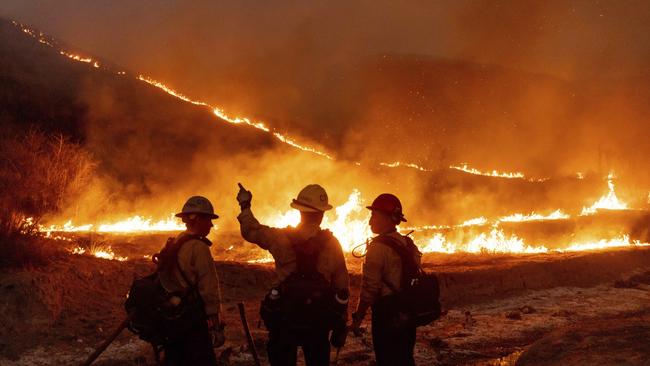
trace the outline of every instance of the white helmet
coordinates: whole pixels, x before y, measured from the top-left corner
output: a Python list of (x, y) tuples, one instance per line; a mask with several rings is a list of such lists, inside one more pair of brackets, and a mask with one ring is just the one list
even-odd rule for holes
[(182, 209), (180, 213), (178, 213), (174, 216), (181, 217), (190, 214), (199, 214), (209, 216), (212, 220), (220, 217), (214, 213), (213, 207), (211, 203), (207, 198), (200, 196), (192, 196), (187, 200)]
[(292, 200), (291, 207), (303, 212), (323, 212), (332, 209), (332, 205), (328, 204), (328, 196), (324, 188), (317, 184), (308, 185), (300, 191), (297, 198)]

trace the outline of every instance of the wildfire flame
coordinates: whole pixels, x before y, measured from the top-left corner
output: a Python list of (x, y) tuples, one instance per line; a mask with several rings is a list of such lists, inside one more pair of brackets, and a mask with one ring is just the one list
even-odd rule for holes
[(610, 239), (604, 239), (574, 243), (565, 248), (550, 250), (546, 247), (542, 245), (538, 246), (527, 245), (523, 240), (515, 235), (507, 236), (499, 227), (494, 227), (488, 234), (483, 233), (466, 242), (456, 243), (448, 241), (443, 234), (439, 233), (434, 234), (432, 238), (415, 240), (423, 253), (430, 253), (434, 252), (451, 254), (460, 252), (477, 253), (547, 253), (552, 251), (557, 252), (571, 252), (588, 251), (639, 246), (650, 246), (650, 244), (637, 241), (630, 241), (629, 236), (625, 235)]
[[(137, 79), (156, 87), (173, 96), (186, 102), (199, 106), (204, 106), (210, 108), (214, 115), (225, 121), (234, 124), (245, 124), (268, 133), (272, 133), (275, 138), (284, 143), (306, 152), (312, 153), (334, 161), (334, 157), (327, 153), (318, 149), (298, 143), (295, 139), (276, 131), (274, 131), (262, 122), (255, 122), (248, 118), (244, 117), (235, 117), (227, 115), (222, 108), (219, 108), (202, 101), (195, 100), (167, 86), (163, 83), (152, 78), (142, 75), (138, 75)], [(452, 165), (449, 168), (466, 172), (471, 174), (512, 179), (515, 178), (538, 182), (543, 182), (548, 178), (536, 179), (526, 178), (524, 174), (519, 172), (499, 172), (495, 170), (488, 172), (484, 172), (474, 168), (469, 167), (466, 163), (456, 166)], [(18, 27), (24, 32), (40, 42), (56, 49), (54, 42), (50, 42), (42, 32), (37, 32), (16, 21), (11, 22)], [(91, 63), (96, 68), (100, 67), (99, 62), (87, 57), (83, 57), (69, 52), (65, 50), (59, 50), (59, 53), (75, 61), (87, 63)], [(380, 165), (393, 168), (402, 166), (411, 168), (426, 172), (430, 172), (431, 170), (409, 162), (395, 162), (391, 163), (380, 163)], [(116, 74), (122, 76), (126, 74), (124, 71), (117, 71)], [(357, 161), (356, 165), (361, 165)]]
[[(557, 220), (569, 218), (559, 209), (547, 215), (532, 213), (527, 215), (515, 214), (503, 217), (491, 223), (484, 217), (473, 218), (455, 226), (426, 226), (402, 228), (402, 232), (409, 230), (416, 230), (412, 237), (423, 253), (455, 253), (463, 252), (472, 253), (528, 253), (567, 252), (650, 245), (629, 240), (627, 235), (611, 239), (598, 239), (591, 241), (572, 243), (565, 248), (551, 250), (543, 245), (532, 245), (513, 234), (507, 235), (499, 226), (499, 222), (514, 222), (544, 220)], [(348, 197), (347, 201), (336, 207), (333, 213), (324, 217), (322, 227), (331, 230), (341, 244), (344, 252), (351, 252), (354, 247), (367, 241), (372, 235), (368, 225), (369, 213), (364, 207), (360, 190), (354, 189)], [(177, 231), (185, 229), (171, 214), (168, 219), (157, 221), (136, 216), (116, 222), (96, 225), (89, 224), (76, 226), (69, 222), (60, 226), (40, 227), (46, 234), (51, 237), (53, 232), (80, 232), (87, 231), (124, 233), (129, 232)], [(492, 225), (489, 232), (465, 235), (461, 241), (450, 240), (442, 233), (425, 234), (421, 231), (481, 226)], [(274, 227), (297, 226), (300, 221), (299, 211), (292, 209), (281, 212), (265, 217), (261, 221)], [(71, 251), (75, 254), (87, 254), (106, 259), (124, 260), (128, 258), (116, 256), (110, 247), (88, 249), (76, 248)], [(251, 263), (270, 263), (273, 257), (266, 255), (247, 261)]]
[(78, 255), (82, 255), (87, 254), (99, 258), (111, 260), (124, 261), (128, 260), (128, 257), (124, 257), (116, 256), (111, 247), (110, 246), (106, 247), (93, 247), (88, 250), (84, 248), (80, 247), (71, 248), (70, 253)]
[(423, 253), (435, 252), (451, 254), (459, 252), (480, 253), (545, 253), (549, 250), (543, 246), (530, 246), (525, 244), (523, 240), (515, 235), (507, 235), (498, 227), (494, 226), (489, 233), (481, 233), (465, 242), (459, 243), (449, 242), (443, 234), (437, 232), (432, 238), (421, 240), (415, 240), (418, 245)]
[(488, 223), (488, 220), (484, 217), (480, 217), (471, 219), (465, 221), (459, 225), (457, 225), (461, 227), (474, 226), (480, 226), (484, 225)]
[(621, 210), (628, 209), (628, 205), (617, 198), (615, 191), (615, 186), (612, 180), (615, 178), (614, 174), (610, 172), (607, 179), (609, 189), (607, 194), (603, 196), (590, 207), (583, 207), (581, 215), (591, 215), (596, 213), (598, 209)]
[(138, 79), (156, 87), (166, 92), (166, 93), (189, 103), (200, 106), (205, 106), (211, 109), (214, 115), (225, 121), (234, 124), (244, 124), (272, 134), (275, 138), (284, 143), (299, 149), (303, 151), (312, 153), (326, 158), (331, 160), (333, 159), (329, 154), (312, 147), (300, 144), (293, 139), (277, 131), (273, 131), (262, 122), (252, 122), (249, 118), (237, 117), (233, 117), (228, 115), (220, 108), (212, 106), (205, 102), (194, 100), (167, 86), (163, 83), (139, 74)]
[[(363, 207), (360, 190), (354, 189), (350, 194), (347, 201), (341, 205), (336, 207), (334, 211), (336, 216), (333, 221), (326, 215), (323, 220), (322, 227), (330, 230), (339, 241), (344, 251), (349, 252), (357, 245), (366, 241), (372, 234), (368, 226), (369, 212)], [(292, 209), (286, 212), (277, 214), (266, 218), (262, 221), (274, 227), (278, 227), (297, 226), (300, 221), (300, 216), (299, 211)]]
[(181, 231), (185, 230), (185, 226), (181, 224), (173, 214), (169, 214), (171, 215), (166, 219), (155, 221), (153, 219), (140, 216), (135, 216), (122, 220), (111, 223), (96, 224), (86, 224), (77, 226), (72, 224), (71, 220), (62, 225), (41, 226), (39, 230), (44, 233), (61, 232), (84, 232), (121, 233), (146, 232), (173, 231)]
[(467, 163), (463, 163), (459, 165), (452, 165), (448, 168), (457, 170), (476, 175), (502, 178), (511, 179), (522, 179), (527, 180), (533, 182), (543, 182), (549, 179), (547, 178), (538, 178), (540, 179), (527, 178), (523, 173), (519, 172), (500, 172), (496, 170), (492, 170), (491, 172), (486, 172), (470, 167)]
[[(546, 216), (533, 213), (527, 215), (515, 214), (498, 219), (493, 225), (489, 233), (480, 233), (461, 242), (451, 242), (442, 233), (435, 233), (433, 237), (415, 238), (422, 251), (429, 252), (455, 253), (461, 251), (476, 253), (492, 252), (505, 253), (543, 253), (549, 251), (546, 247), (529, 245), (515, 235), (506, 235), (498, 226), (499, 222), (515, 222), (539, 220), (556, 220), (569, 218), (562, 212), (558, 210)], [(363, 208), (360, 192), (355, 189), (344, 204), (335, 208), (335, 219), (331, 220), (326, 216), (323, 222), (323, 227), (330, 229), (339, 240), (345, 251), (349, 251), (355, 246), (366, 241), (371, 235), (367, 222), (369, 213)], [(48, 237), (57, 238), (52, 232), (77, 232), (86, 231), (127, 233), (132, 232), (179, 231), (185, 228), (172, 216), (168, 219), (155, 222), (140, 216), (134, 216), (124, 220), (96, 225), (90, 224), (75, 226), (71, 221), (59, 226), (54, 225), (40, 228)], [(181, 100), (196, 105), (210, 108), (213, 114), (222, 120), (234, 124), (244, 124), (271, 134), (280, 141), (296, 148), (333, 160), (334, 158), (325, 152), (300, 144), (293, 139), (270, 128), (264, 122), (255, 122), (247, 118), (229, 116), (221, 109), (202, 101), (194, 100), (160, 82), (139, 74), (137, 79), (156, 87)], [(628, 235), (613, 239), (604, 239), (593, 242), (575, 243), (559, 251), (575, 251), (639, 245), (649, 245), (630, 241)], [(598, 209), (626, 209), (627, 205), (619, 200), (614, 192), (613, 174), (609, 174), (608, 179), (609, 192), (590, 207), (583, 208), (582, 215), (594, 214)], [(464, 164), (449, 166), (449, 168), (476, 175), (512, 179), (523, 179), (533, 182), (544, 182), (547, 178), (538, 179), (528, 178), (520, 172), (481, 171)], [(280, 227), (297, 225), (300, 219), (298, 211), (291, 210), (267, 218), (266, 222), (274, 226)], [(82, 248), (74, 248), (71, 252), (77, 254), (89, 254), (102, 258), (124, 260), (128, 258), (116, 256), (109, 247), (86, 250)], [(13, 20), (14, 25), (39, 42), (57, 50), (58, 45), (44, 34), (33, 30)], [(98, 61), (59, 49), (60, 54), (75, 61), (90, 64), (96, 68), (101, 68)], [(430, 170), (413, 163), (399, 161), (391, 163), (380, 163), (380, 165), (390, 167), (407, 167), (426, 172)], [(484, 216), (464, 222), (454, 227), (481, 226), (488, 224), (488, 220)], [(417, 231), (443, 229), (448, 229), (452, 226), (441, 226), (430, 225), (412, 228)], [(268, 256), (253, 260), (258, 263), (264, 263), (272, 260)], [(126, 75), (125, 71), (116, 71), (116, 75)], [(584, 177), (582, 173), (577, 173), (578, 180)], [(103, 66), (103, 70), (112, 71)], [(650, 204), (650, 192), (647, 198)]]
[(585, 242), (573, 244), (568, 247), (563, 249), (559, 249), (558, 251), (563, 252), (579, 251), (592, 250), (597, 250), (611, 248), (615, 248), (633, 246), (646, 246), (650, 245), (650, 244), (643, 244), (638, 241), (630, 241), (629, 235), (623, 235), (617, 238), (609, 239), (602, 239), (597, 241), (589, 242)]
[(556, 220), (560, 220), (569, 219), (570, 215), (566, 214), (559, 209), (547, 215), (541, 215), (534, 212), (530, 214), (526, 215), (518, 213), (500, 218), (498, 221), (503, 222), (520, 222), (533, 221)]
[(406, 167), (416, 169), (425, 172), (429, 172), (433, 171), (425, 168), (413, 163), (402, 162), (396, 161), (397, 162), (387, 163), (383, 162), (379, 163), (380, 165), (392, 168), (399, 167)]

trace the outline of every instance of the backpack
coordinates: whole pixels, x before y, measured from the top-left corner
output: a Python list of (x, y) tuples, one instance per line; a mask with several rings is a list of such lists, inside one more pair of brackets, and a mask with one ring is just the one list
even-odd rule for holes
[(400, 256), (402, 263), (401, 289), (397, 290), (394, 285), (384, 279), (383, 282), (395, 293), (380, 299), (379, 303), (383, 306), (392, 326), (397, 328), (422, 326), (429, 324), (441, 316), (441, 305), (439, 299), (440, 292), (438, 279), (435, 274), (425, 272), (419, 264), (414, 260), (414, 253), (418, 250), (411, 239), (407, 237), (408, 245), (403, 247), (396, 239), (385, 234), (373, 241), (390, 247)]
[(287, 276), (276, 288), (276, 299), (268, 296), (262, 301), (261, 315), (268, 329), (281, 327), (299, 339), (319, 331), (331, 330), (340, 315), (337, 316), (335, 294), (328, 279), (317, 270), (318, 259), (326, 244), (332, 236), (331, 232), (324, 230), (306, 241), (295, 237), (291, 238), (293, 249), (296, 255), (296, 270)]
[[(124, 305), (126, 311), (130, 318), (127, 328), (143, 340), (156, 345), (166, 345), (180, 339), (206, 319), (203, 302), (194, 283), (189, 280), (178, 264), (178, 253), (184, 243), (192, 239), (197, 239), (212, 244), (205, 238), (194, 235), (183, 235), (177, 239), (169, 238), (163, 249), (152, 257), (153, 262), (158, 266), (155, 272), (142, 278), (134, 279)], [(169, 292), (164, 289), (160, 280), (160, 273), (172, 271), (174, 268), (178, 268), (183, 278), (191, 287), (183, 293)]]

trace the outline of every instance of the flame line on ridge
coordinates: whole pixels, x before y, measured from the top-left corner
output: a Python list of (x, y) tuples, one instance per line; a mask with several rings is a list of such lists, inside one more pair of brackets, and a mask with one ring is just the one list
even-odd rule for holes
[[(335, 160), (333, 156), (325, 152), (310, 146), (300, 144), (294, 139), (270, 128), (263, 122), (253, 122), (249, 118), (228, 116), (221, 108), (213, 106), (205, 102), (194, 100), (179, 92), (167, 86), (161, 82), (140, 74), (135, 78), (158, 88), (175, 97), (189, 103), (199, 106), (204, 106), (210, 108), (215, 115), (221, 119), (233, 124), (245, 124), (263, 131), (270, 133), (277, 139), (283, 143), (303, 151), (315, 154), (326, 158), (330, 160)], [(527, 178), (523, 173), (517, 172), (499, 172), (495, 170), (491, 172), (485, 172), (470, 167), (465, 163), (457, 166), (452, 164), (449, 168), (459, 170), (471, 174), (512, 179), (522, 179), (534, 182), (542, 182), (548, 180), (548, 178), (539, 178), (541, 179)], [(13, 25), (20, 28), (24, 32), (41, 43), (57, 49), (57, 42), (47, 36), (42, 32), (37, 32), (27, 27), (23, 24), (16, 21), (12, 20)], [(100, 63), (89, 57), (83, 57), (59, 48), (59, 53), (75, 61), (91, 64), (94, 68), (100, 68)], [(406, 167), (415, 169), (425, 172), (431, 172), (434, 170), (422, 167), (414, 163), (406, 162), (396, 162), (390, 163), (380, 162), (379, 165), (392, 168), (397, 167)], [(114, 71), (102, 65), (102, 69), (113, 72), (118, 75), (123, 76), (127, 73), (123, 71)], [(357, 161), (356, 165), (361, 165)]]

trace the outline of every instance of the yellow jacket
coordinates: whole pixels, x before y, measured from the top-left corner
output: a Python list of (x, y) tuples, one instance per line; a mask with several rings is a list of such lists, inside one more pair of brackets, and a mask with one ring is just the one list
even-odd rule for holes
[[(391, 248), (384, 244), (378, 243), (376, 238), (368, 245), (362, 272), (363, 274), (360, 296), (360, 300), (369, 304), (374, 304), (377, 299), (384, 296), (394, 293), (384, 282), (385, 280), (392, 285), (395, 289), (400, 290), (401, 286), (402, 268), (402, 262), (400, 256)], [(407, 242), (407, 237), (396, 232), (388, 234), (397, 239), (400, 244), (406, 246)], [(421, 257), (421, 252), (415, 251), (414, 257), (419, 265)]]
[[(197, 284), (197, 289), (203, 300), (205, 307), (206, 315), (210, 316), (220, 313), (221, 307), (221, 299), (220, 294), (219, 281), (214, 262), (210, 250), (209, 245), (202, 241), (197, 239), (190, 239), (184, 243), (178, 253), (178, 266), (174, 265), (171, 273), (165, 272), (160, 272), (160, 278), (162, 286), (169, 292), (186, 291), (190, 286), (184, 279), (179, 270), (179, 266), (185, 275), (193, 284)], [(188, 233), (184, 232), (176, 236), (176, 240)]]
[[(321, 228), (273, 228), (259, 223), (249, 208), (243, 210), (238, 217), (243, 238), (269, 251), (275, 260), (276, 272), (281, 282), (296, 269), (296, 256), (292, 247), (290, 235), (297, 235), (306, 240), (319, 232)], [(340, 244), (336, 238), (332, 236), (330, 241), (325, 244), (317, 262), (317, 270), (332, 284), (332, 288), (336, 291), (343, 290), (349, 290), (349, 278), (344, 256)]]

